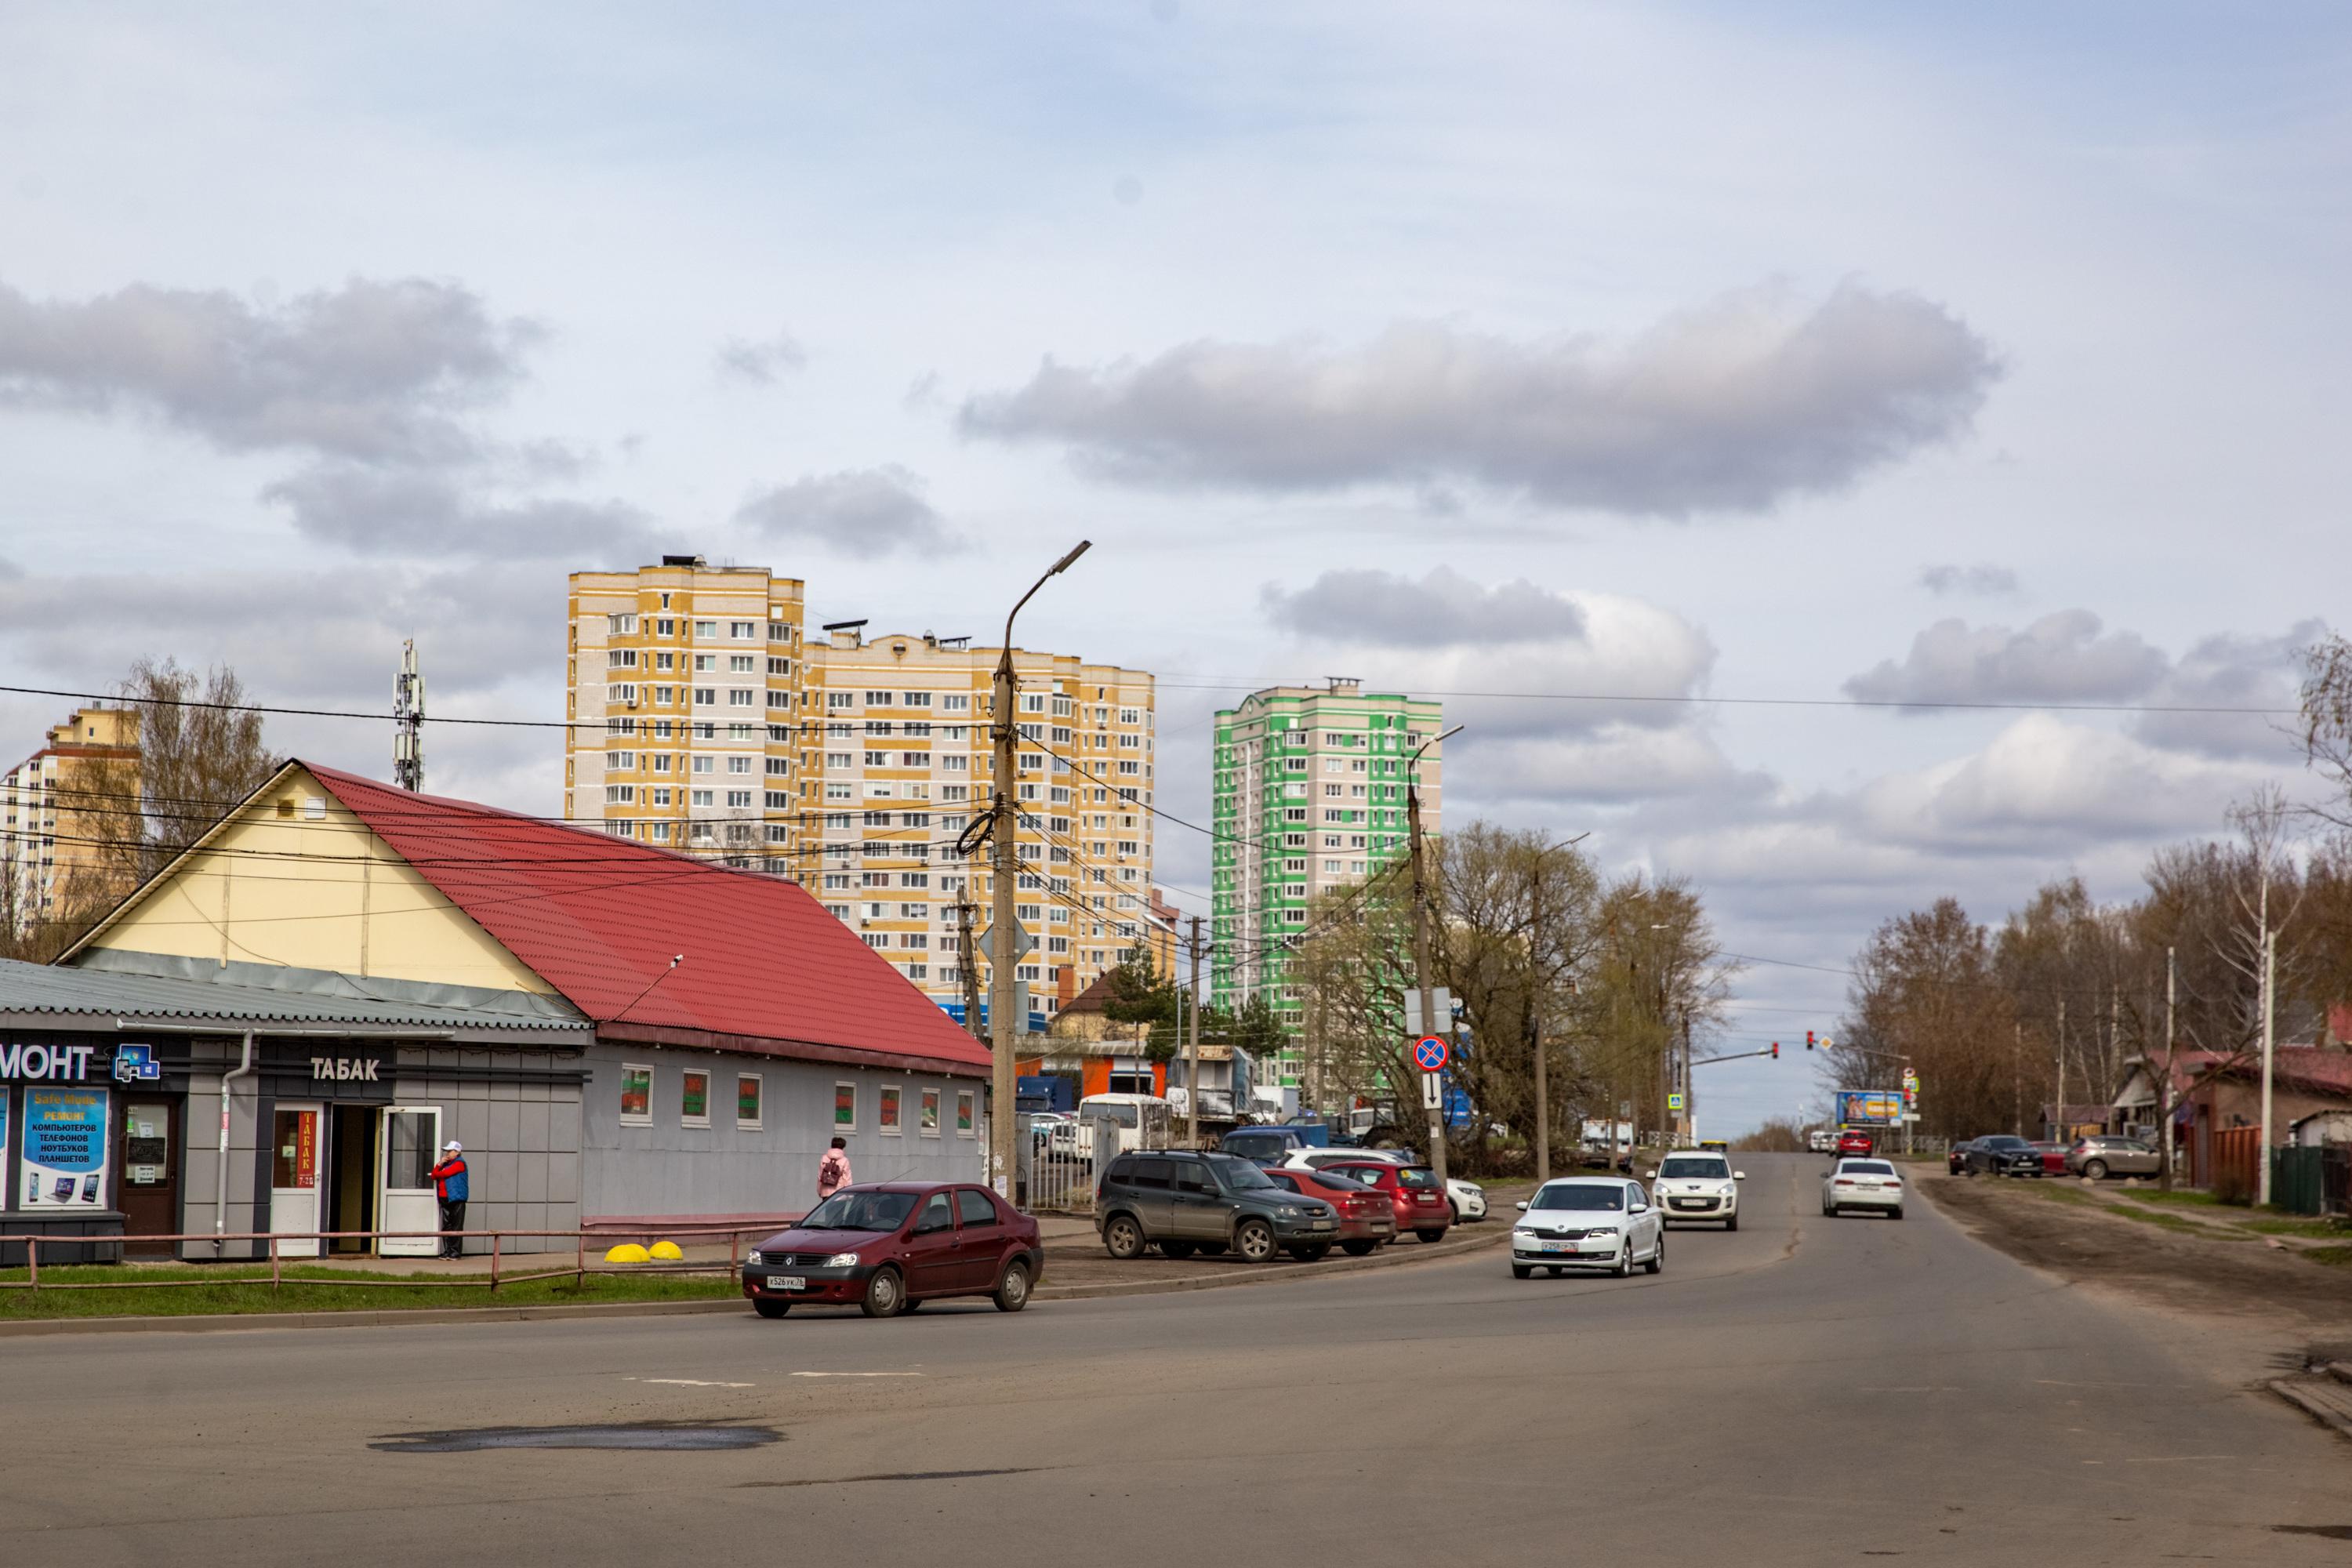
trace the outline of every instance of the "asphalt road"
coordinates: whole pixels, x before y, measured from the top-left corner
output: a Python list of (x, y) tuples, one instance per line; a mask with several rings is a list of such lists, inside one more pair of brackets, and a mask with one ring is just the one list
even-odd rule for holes
[[(1816, 1159), (1748, 1156), (1744, 1229), (1674, 1231), (1662, 1276), (1514, 1282), (1499, 1251), (1414, 1268), (1229, 1290), (1035, 1306), (1023, 1315), (940, 1306), (892, 1322), (807, 1314), (183, 1335), (170, 1333), (0, 1340), (0, 1562), (95, 1564), (864, 1563), (1187, 1564), (1313, 1560), (1358, 1564), (1524, 1563), (1639, 1553), (1643, 1562), (1819, 1564), (1887, 1554), (1925, 1562), (2352, 1563), (2352, 1447), (2246, 1385), (2257, 1367), (2189, 1326), (2056, 1287), (1916, 1205), (1905, 1222), (1819, 1216)], [(370, 1446), (404, 1433), (642, 1421), (750, 1423), (779, 1440), (733, 1451), (388, 1451)]]

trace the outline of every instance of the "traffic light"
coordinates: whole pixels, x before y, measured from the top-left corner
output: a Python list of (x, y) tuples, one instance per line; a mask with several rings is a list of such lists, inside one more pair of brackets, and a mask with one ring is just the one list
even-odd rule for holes
[(1808, 1029), (1806, 1036), (1806, 1048), (1809, 1052), (1815, 1048), (1815, 1036), (1814, 1031)]
[(1778, 1060), (1780, 1054), (1780, 1045), (1778, 1041), (1771, 1043), (1770, 1055), (1773, 1059)]

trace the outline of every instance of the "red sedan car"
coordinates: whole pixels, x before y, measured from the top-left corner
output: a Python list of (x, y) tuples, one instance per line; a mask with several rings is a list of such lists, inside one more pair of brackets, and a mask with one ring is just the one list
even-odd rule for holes
[(1836, 1152), (1839, 1156), (1869, 1156), (1874, 1152), (1874, 1139), (1867, 1132), (1854, 1128), (1841, 1132), (1837, 1141)]
[(1412, 1231), (1425, 1244), (1442, 1240), (1452, 1221), (1452, 1209), (1443, 1184), (1429, 1167), (1401, 1165), (1382, 1161), (1329, 1163), (1321, 1168), (1321, 1174), (1340, 1176), (1383, 1192), (1391, 1201), (1398, 1233)]
[(1342, 1251), (1361, 1258), (1397, 1237), (1398, 1226), (1391, 1195), (1348, 1178), (1326, 1172), (1292, 1168), (1273, 1168), (1265, 1173), (1271, 1181), (1305, 1195), (1323, 1199), (1339, 1209), (1340, 1226), (1336, 1239)]
[(937, 1298), (987, 1297), (1003, 1312), (1022, 1310), (1043, 1271), (1045, 1258), (1036, 1222), (980, 1186), (945, 1184), (884, 1184), (845, 1187), (828, 1197), (793, 1227), (761, 1243), (743, 1260), (741, 1289), (762, 1318), (782, 1318), (796, 1304), (856, 1305), (869, 1317), (890, 1317)]
[(2043, 1171), (2046, 1175), (2063, 1175), (2066, 1172), (2065, 1161), (2070, 1146), (2063, 1142), (2033, 1142), (2032, 1146), (2042, 1157)]

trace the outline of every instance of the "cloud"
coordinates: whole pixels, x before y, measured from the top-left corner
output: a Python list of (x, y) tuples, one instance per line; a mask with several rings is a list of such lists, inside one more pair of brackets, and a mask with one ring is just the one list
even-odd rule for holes
[(1585, 629), (1584, 613), (1569, 598), (1522, 579), (1487, 588), (1442, 565), (1420, 581), (1377, 570), (1327, 571), (1307, 588), (1292, 592), (1267, 584), (1260, 596), (1273, 624), (1296, 635), (1356, 642), (1426, 647), (1434, 644), (1582, 639)]
[(854, 557), (871, 559), (900, 551), (950, 552), (966, 547), (920, 493), (921, 479), (901, 467), (888, 466), (807, 476), (753, 495), (738, 509), (734, 520), (775, 542), (817, 544)]
[(2011, 569), (1990, 562), (1968, 565), (1950, 563), (1929, 564), (1921, 570), (1918, 584), (1938, 596), (1962, 595), (1993, 597), (2015, 595), (2022, 589), (2018, 574)]
[(468, 557), (497, 560), (562, 558), (575, 564), (593, 557), (614, 565), (650, 559), (660, 551), (660, 537), (647, 515), (625, 502), (541, 498), (494, 503), (471, 495), (444, 475), (415, 469), (377, 470), (349, 464), (315, 465), (265, 488), (261, 497), (289, 509), (297, 531), (312, 540), (373, 557)]
[(353, 279), (337, 290), (306, 293), (278, 308), (257, 308), (234, 294), (134, 285), (83, 301), (37, 301), (0, 284), (0, 403), (102, 414), (123, 405), (229, 451), (297, 449), (362, 462), (446, 463), (473, 456), (478, 446), (460, 416), (501, 394), (521, 374), (521, 356), (542, 334), (530, 321), (493, 319), (477, 295), (454, 284), (414, 279), (387, 281)]
[(1442, 322), (1400, 322), (1360, 347), (1341, 348), (1307, 339), (1260, 345), (1199, 340), (1147, 360), (1088, 368), (1046, 361), (1026, 385), (967, 399), (959, 424), (969, 437), (1064, 444), (1083, 471), (1117, 481), (1160, 487), (1318, 491), (1365, 483), (1472, 482), (1543, 504), (1657, 516), (1764, 510), (1792, 495), (1839, 490), (1871, 470), (1964, 433), (2000, 369), (1989, 344), (1948, 310), (1921, 298), (1845, 284), (1810, 308), (1776, 287), (1742, 291), (1664, 321), (1622, 345), (1576, 334), (1523, 342)]
[(2271, 710), (2266, 713), (2143, 712), (2133, 719), (2132, 734), (2152, 745), (2220, 758), (2264, 758), (2280, 764), (2299, 765), (2303, 752), (2293, 713), (2299, 708), (2302, 651), (2326, 635), (2326, 624), (2310, 618), (2274, 637), (2220, 634), (2193, 644), (2148, 697), (2150, 708), (2241, 708)]
[(1843, 683), (1846, 694), (1864, 701), (1927, 703), (2025, 702), (2116, 702), (2145, 696), (2165, 676), (2168, 663), (2164, 654), (2127, 630), (2103, 635), (2101, 618), (2084, 608), (2053, 612), (2018, 632), (1999, 626), (1970, 627), (1960, 618), (1941, 619), (1918, 634), (1902, 664), (1888, 659)]
[(803, 369), (808, 361), (803, 346), (789, 332), (781, 331), (763, 340), (730, 339), (716, 353), (716, 369), (722, 377), (761, 385), (773, 384), (786, 373)]

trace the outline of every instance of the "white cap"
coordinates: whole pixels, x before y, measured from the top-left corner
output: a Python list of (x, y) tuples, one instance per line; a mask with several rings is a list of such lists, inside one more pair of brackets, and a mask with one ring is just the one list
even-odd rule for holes
[(445, 1152), (462, 1152), (462, 1146), (457, 1141), (451, 1141), (445, 1145)]

